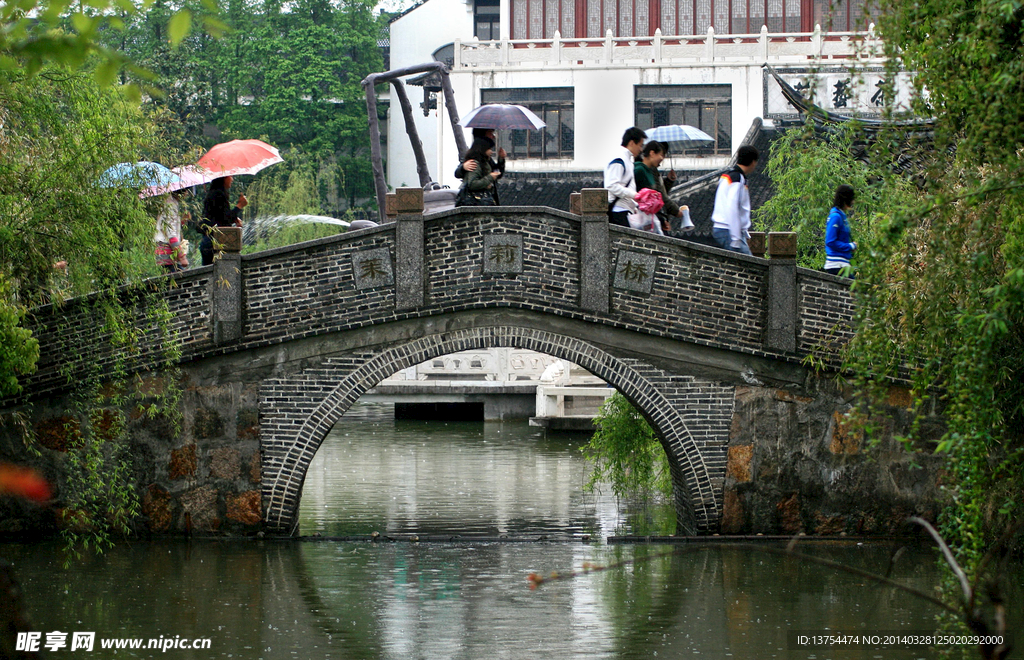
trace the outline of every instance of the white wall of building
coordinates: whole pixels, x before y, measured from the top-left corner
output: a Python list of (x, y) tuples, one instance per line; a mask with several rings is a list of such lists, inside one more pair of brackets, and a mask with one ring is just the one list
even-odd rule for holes
[[(573, 158), (560, 160), (522, 159), (508, 162), (509, 172), (592, 172), (602, 170), (614, 154), (625, 129), (635, 124), (635, 85), (729, 85), (731, 89), (732, 135), (731, 152), (739, 147), (755, 118), (762, 116), (766, 107), (763, 62), (785, 67), (848, 66), (855, 55), (855, 39), (865, 35), (827, 35), (817, 31), (811, 35), (769, 35), (766, 30), (740, 40), (728, 35), (664, 39), (659, 35), (641, 43), (633, 38), (538, 40), (531, 42), (477, 42), (473, 37), (473, 0), (429, 0), (391, 24), (392, 66), (396, 68), (429, 61), (435, 49), (455, 41), (456, 61), (451, 77), (460, 116), (480, 104), (482, 89), (565, 87), (574, 88), (575, 133)], [(428, 119), (416, 108), (417, 121), (432, 178), (455, 188), (460, 182), (452, 175), (459, 162), (451, 126), (441, 101)], [(418, 184), (412, 152), (405, 134), (400, 111), (395, 105), (391, 112), (389, 153), (389, 182), (393, 187)], [(675, 169), (711, 170), (727, 165), (730, 156), (673, 158), (666, 164)], [(502, 2), (503, 33), (507, 33), (507, 2)], [(419, 88), (410, 89), (415, 104), (423, 99)], [(873, 33), (867, 33), (868, 44), (878, 44)], [(881, 60), (869, 58), (865, 62), (877, 66)]]
[[(391, 68), (396, 69), (433, 61), (432, 53), (440, 47), (459, 39), (471, 39), (473, 34), (473, 0), (430, 0), (395, 20), (390, 24)], [(396, 97), (393, 93), (389, 119), (389, 136), (387, 156), (388, 183), (393, 187), (405, 186), (419, 187), (419, 180), (412, 150), (406, 131), (403, 115)], [(438, 113), (433, 111), (425, 118), (419, 104), (423, 101), (422, 88), (406, 85), (407, 91), (432, 178), (438, 181)], [(471, 110), (460, 98), (460, 112)], [(439, 99), (439, 106), (443, 106), (443, 99)], [(453, 142), (448, 146), (455, 150)]]

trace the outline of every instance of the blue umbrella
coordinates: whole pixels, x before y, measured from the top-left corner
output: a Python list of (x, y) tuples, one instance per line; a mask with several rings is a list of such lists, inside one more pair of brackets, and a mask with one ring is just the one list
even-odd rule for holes
[(648, 140), (672, 143), (677, 149), (689, 149), (706, 145), (715, 142), (714, 138), (697, 128), (687, 125), (667, 125), (645, 130)]
[(119, 163), (105, 170), (98, 179), (98, 184), (102, 187), (121, 187), (141, 189), (156, 186), (166, 186), (179, 181), (179, 177), (168, 168), (158, 163), (147, 161), (139, 161), (135, 163)]

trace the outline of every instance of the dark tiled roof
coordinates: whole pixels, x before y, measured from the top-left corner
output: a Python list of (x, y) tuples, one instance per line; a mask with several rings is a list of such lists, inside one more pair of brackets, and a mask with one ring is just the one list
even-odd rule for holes
[(508, 171), (499, 181), (499, 195), (502, 205), (517, 206), (545, 206), (569, 212), (569, 193), (578, 192), (584, 188), (603, 188), (603, 172), (561, 172), (539, 173), (515, 172)]

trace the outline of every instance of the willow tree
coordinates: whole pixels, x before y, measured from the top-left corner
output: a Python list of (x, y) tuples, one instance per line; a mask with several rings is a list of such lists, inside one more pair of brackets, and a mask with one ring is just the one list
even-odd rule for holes
[[(63, 459), (57, 498), (67, 516), (66, 537), (70, 544), (107, 545), (115, 532), (128, 532), (138, 507), (126, 442), (125, 412), (137, 399), (128, 385), (127, 363), (136, 350), (138, 337), (154, 323), (166, 331), (168, 321), (157, 304), (142, 325), (131, 321), (133, 303), (124, 297), (125, 287), (134, 287), (137, 301), (142, 278), (155, 273), (152, 248), (155, 208), (140, 200), (134, 190), (97, 185), (101, 172), (114, 164), (145, 159), (168, 162), (172, 159), (152, 120), (139, 107), (140, 86), (115, 87), (118, 72), (127, 68), (143, 74), (125, 55), (97, 41), (98, 31), (119, 28), (119, 19), (106, 3), (71, 3), (60, 0), (28, 0), (0, 4), (0, 336), (0, 397), (19, 394), (20, 379), (34, 370), (39, 347), (23, 320), (32, 307), (47, 302), (59, 306), (70, 297), (94, 293), (78, 303), (96, 305), (97, 333), (111, 337), (117, 358), (113, 365), (90, 364), (88, 356), (70, 354), (61, 362), (65, 375), (76, 383), (72, 395), (76, 424), (66, 427), (68, 446)], [(31, 429), (20, 412), (0, 421), (21, 421), (13, 426), (25, 434), (25, 451), (17, 457), (30, 463), (40, 450), (32, 444)], [(189, 15), (173, 17), (169, 39), (178, 41), (188, 31)], [(150, 400), (148, 410), (176, 409), (173, 392), (160, 405)], [(125, 13), (139, 11), (131, 1), (116, 3)], [(167, 357), (172, 363), (177, 342), (166, 341)]]
[[(855, 289), (861, 304), (850, 360), (866, 390), (879, 392), (887, 375), (911, 378), (918, 416), (926, 415), (936, 401), (941, 407), (947, 430), (935, 449), (948, 457), (952, 503), (941, 515), (943, 533), (955, 542), (961, 561), (972, 568), (992, 543), (1021, 515), (1020, 495), (1024, 489), (1024, 183), (1024, 161), (1020, 128), (1024, 123), (1024, 7), (1020, 3), (990, 0), (881, 0), (880, 28), (891, 67), (899, 65), (915, 73), (914, 112), (936, 119), (932, 144), (912, 157), (926, 172), (924, 202), (887, 220), (873, 243), (861, 252), (860, 271)], [(894, 133), (878, 147), (899, 143), (902, 137)]]

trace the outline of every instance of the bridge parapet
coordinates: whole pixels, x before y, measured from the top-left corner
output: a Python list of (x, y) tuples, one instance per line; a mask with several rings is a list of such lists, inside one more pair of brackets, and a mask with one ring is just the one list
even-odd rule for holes
[[(797, 364), (809, 351), (825, 349), (821, 356), (827, 365), (838, 366), (838, 350), (849, 336), (853, 309), (848, 280), (798, 268), (780, 253), (767, 260), (606, 224), (603, 189), (581, 195), (581, 216), (542, 207), (461, 208), (424, 215), (417, 212), (415, 200), (403, 206), (396, 193), (396, 222), (252, 255), (222, 256), (218, 264), (149, 282), (150, 288), (170, 284), (156, 295), (167, 303), (171, 316), (170, 330), (180, 343), (184, 362), (414, 319), (438, 330), (452, 314), (519, 310), (635, 334), (630, 349), (642, 354), (647, 338), (674, 340), (681, 356), (691, 346)], [(38, 372), (24, 381), (28, 397), (68, 388), (68, 370), (59, 368), (69, 356), (95, 355), (103, 366), (113, 361), (113, 348), (103, 342), (102, 319), (88, 298), (33, 310), (30, 323), (43, 348)], [(133, 365), (140, 371), (156, 367), (163, 341), (143, 297), (136, 301), (135, 322), (146, 329)]]

